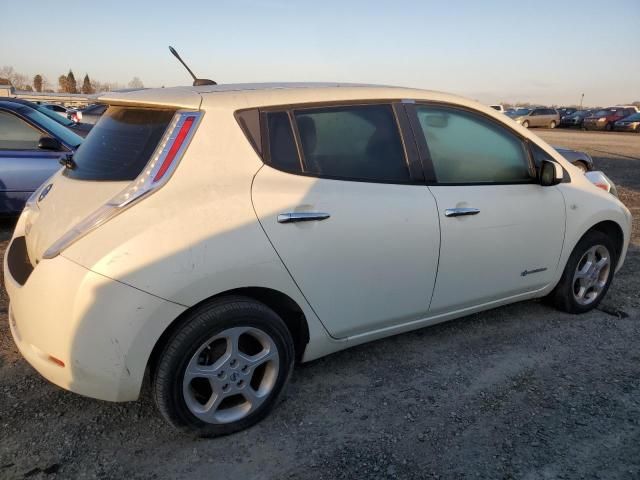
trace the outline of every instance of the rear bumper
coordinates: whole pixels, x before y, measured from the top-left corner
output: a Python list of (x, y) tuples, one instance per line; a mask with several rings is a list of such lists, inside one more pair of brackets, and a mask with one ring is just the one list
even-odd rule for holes
[(135, 400), (138, 396), (150, 353), (162, 330), (183, 311), (183, 307), (148, 294), (88, 270), (60, 256), (50, 260), (42, 260), (33, 270), (22, 284), (14, 277), (9, 267), (7, 254), (4, 260), (5, 285), (10, 299), (10, 326), (13, 338), (22, 355), (38, 372), (54, 384), (71, 391), (94, 398), (112, 401)]

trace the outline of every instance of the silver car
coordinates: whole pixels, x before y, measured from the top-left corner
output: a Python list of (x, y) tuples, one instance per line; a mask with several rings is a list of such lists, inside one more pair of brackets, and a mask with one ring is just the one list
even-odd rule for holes
[(556, 128), (560, 122), (560, 115), (555, 109), (547, 108), (523, 108), (517, 110), (509, 116), (526, 128), (533, 127), (539, 127)]

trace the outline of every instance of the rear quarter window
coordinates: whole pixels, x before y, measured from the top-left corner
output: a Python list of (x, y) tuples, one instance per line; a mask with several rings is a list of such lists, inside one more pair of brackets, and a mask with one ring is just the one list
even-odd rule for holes
[(91, 131), (74, 156), (76, 168), (65, 170), (65, 175), (70, 178), (82, 180), (105, 181), (124, 181), (133, 180), (142, 172), (175, 114), (175, 110), (122, 107), (111, 106), (105, 113)]

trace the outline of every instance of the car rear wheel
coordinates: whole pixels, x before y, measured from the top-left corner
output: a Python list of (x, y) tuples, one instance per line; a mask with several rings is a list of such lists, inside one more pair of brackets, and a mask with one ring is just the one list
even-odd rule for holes
[(528, 121), (524, 121), (523, 123), (522, 121), (522, 126), (525, 128), (529, 128), (529, 123)]
[(552, 303), (559, 309), (569, 313), (584, 313), (598, 306), (607, 292), (613, 277), (615, 266), (617, 261), (614, 244), (608, 236), (599, 231), (590, 231), (578, 243), (574, 249), (566, 265), (561, 278), (558, 284), (549, 296)]
[(205, 437), (225, 435), (247, 428), (264, 418), (275, 405), (289, 378), (295, 357), (292, 337), (282, 319), (272, 310), (265, 305), (245, 297), (228, 297), (206, 303), (187, 316), (162, 349), (152, 376), (152, 386), (155, 402), (162, 416), (176, 428)]
[(552, 129), (556, 128), (556, 123), (555, 121), (551, 121), (549, 125), (549, 128)]
[(605, 127), (605, 130), (608, 131), (612, 131), (613, 128), (611, 123), (607, 123)]

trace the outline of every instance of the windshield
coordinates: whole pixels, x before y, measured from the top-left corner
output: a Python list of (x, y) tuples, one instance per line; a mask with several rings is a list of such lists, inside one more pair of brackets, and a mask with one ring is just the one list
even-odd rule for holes
[(600, 110), (595, 113), (594, 116), (598, 116), (598, 117), (611, 115), (611, 114), (615, 112), (615, 110), (608, 110), (604, 109), (606, 110)]
[(625, 120), (630, 121), (640, 121), (640, 113), (635, 113), (625, 118)]
[(59, 123), (53, 120), (39, 111), (26, 106), (23, 106), (17, 111), (34, 122), (55, 136), (67, 145), (75, 149), (82, 143), (83, 139)]
[(63, 126), (68, 127), (74, 125), (74, 122), (65, 117), (64, 117), (52, 110), (45, 107), (41, 105), (36, 105), (31, 108), (33, 108), (47, 116)]
[(514, 112), (515, 115), (520, 116), (528, 115), (531, 111), (530, 109), (522, 108), (518, 109)]

